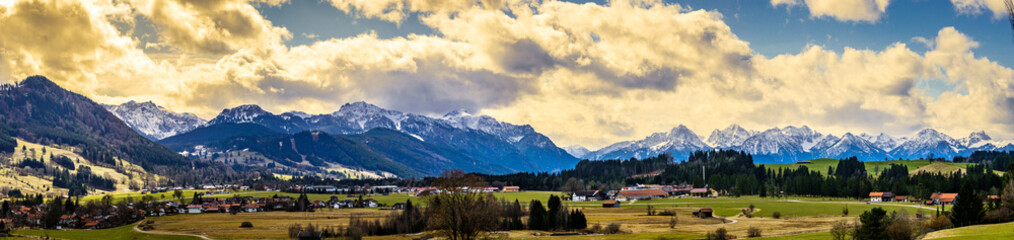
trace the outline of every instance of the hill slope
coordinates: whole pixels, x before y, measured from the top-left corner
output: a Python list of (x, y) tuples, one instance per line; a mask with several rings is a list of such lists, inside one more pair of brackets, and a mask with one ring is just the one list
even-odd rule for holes
[(395, 174), (400, 177), (422, 177), (424, 174), (375, 152), (370, 147), (355, 140), (341, 136), (333, 135), (318, 131), (307, 131), (289, 135), (255, 137), (257, 136), (247, 136), (237, 137), (207, 145), (220, 150), (236, 150), (240, 149), (261, 154), (265, 157), (289, 167), (308, 170), (319, 170), (337, 167), (351, 167), (382, 171)]
[(439, 175), (444, 169), (459, 169), (470, 172), (497, 173), (502, 174), (511, 172), (509, 168), (477, 160), (459, 152), (422, 141), (405, 133), (383, 128), (376, 128), (361, 134), (353, 135), (349, 137), (365, 144), (378, 153), (394, 161), (431, 176)]
[(273, 136), (282, 134), (261, 125), (249, 123), (223, 123), (197, 128), (189, 132), (173, 136), (158, 142), (176, 151), (183, 151), (195, 145), (200, 145), (207, 144), (241, 136)]
[(84, 157), (99, 163), (109, 163), (116, 158), (140, 165), (149, 171), (157, 166), (176, 167), (191, 167), (190, 161), (169, 149), (154, 142), (140, 135), (118, 118), (100, 105), (83, 96), (66, 90), (42, 76), (32, 76), (13, 87), (5, 87), (0, 90), (0, 129), (14, 129), (10, 135), (30, 141), (45, 144), (57, 144), (75, 147), (82, 150)]

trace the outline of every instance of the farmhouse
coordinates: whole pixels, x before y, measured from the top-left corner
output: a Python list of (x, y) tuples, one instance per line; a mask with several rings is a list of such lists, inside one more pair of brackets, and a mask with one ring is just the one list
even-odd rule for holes
[(326, 185), (312, 185), (314, 186), (309, 186), (305, 187), (305, 191), (307, 192), (316, 193), (333, 193), (337, 192), (338, 189), (334, 186)]
[(894, 197), (893, 193), (889, 192), (871, 192), (869, 195), (871, 203), (872, 202), (888, 202), (893, 201)]
[(930, 198), (933, 204), (937, 205), (941, 205), (954, 204), (954, 202), (957, 196), (957, 193), (933, 193)]
[(693, 186), (689, 184), (683, 183), (682, 184), (671, 186), (668, 190), (669, 195), (672, 196), (680, 196), (690, 194), (690, 193), (693, 188)]
[(895, 203), (896, 202), (909, 202), (908, 197), (907, 195), (899, 195), (894, 198)]
[(664, 198), (668, 195), (666, 192), (660, 189), (652, 189), (650, 190), (632, 190), (620, 191), (616, 196), (616, 200), (621, 201), (636, 200), (640, 200), (658, 198)]
[(619, 201), (613, 200), (606, 200), (602, 202), (603, 209), (604, 208), (619, 208), (621, 203)]
[(711, 188), (695, 188), (690, 191), (691, 196), (696, 197), (717, 197), (719, 193), (715, 190)]
[(587, 190), (583, 191), (579, 191), (572, 194), (572, 201), (584, 201), (595, 200), (599, 200), (598, 193), (600, 192), (597, 190)]
[(186, 213), (191, 214), (197, 214), (202, 213), (204, 209), (203, 206), (194, 204), (190, 205), (189, 204), (186, 208)]
[(520, 191), (520, 187), (518, 186), (504, 186), (502, 190), (502, 192), (518, 192)]

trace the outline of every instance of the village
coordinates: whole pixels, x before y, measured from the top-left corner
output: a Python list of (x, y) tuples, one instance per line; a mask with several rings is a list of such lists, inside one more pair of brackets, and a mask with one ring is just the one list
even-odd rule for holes
[[(61, 206), (50, 208), (52, 202), (42, 203), (38, 201), (4, 201), (0, 222), (7, 228), (27, 227), (31, 228), (54, 227), (58, 229), (102, 229), (115, 227), (139, 221), (147, 217), (170, 216), (180, 214), (234, 214), (278, 211), (300, 212), (324, 209), (372, 208), (380, 210), (403, 210), (407, 202), (382, 202), (373, 198), (394, 195), (420, 198), (441, 193), (441, 189), (434, 187), (402, 187), (393, 185), (340, 187), (328, 185), (295, 186), (282, 190), (268, 188), (252, 191), (249, 186), (226, 185), (205, 185), (197, 187), (158, 188), (137, 193), (140, 197), (126, 197), (114, 202), (108, 194), (97, 201), (81, 202), (68, 200)], [(703, 198), (718, 198), (723, 196), (723, 191), (710, 188), (695, 188), (689, 184), (667, 185), (646, 185), (639, 184), (612, 190), (587, 190), (557, 193), (573, 205), (587, 206), (584, 202), (598, 202), (602, 208), (619, 208), (624, 205), (656, 199)], [(929, 206), (940, 205), (954, 205), (958, 193), (933, 193), (929, 199), (923, 200), (902, 195), (897, 196), (890, 192), (871, 192), (866, 204), (889, 203), (917, 203)], [(524, 192), (517, 186), (478, 188), (467, 190), (473, 192), (509, 194)], [(714, 210), (709, 207), (702, 207), (691, 214), (696, 217), (706, 218), (713, 217)], [(46, 209), (62, 209), (55, 223)], [(264, 197), (244, 196), (247, 192), (262, 196), (266, 193), (275, 193)], [(989, 195), (986, 201), (999, 201), (999, 196)], [(326, 197), (326, 199), (310, 200), (306, 194), (312, 194), (317, 198)], [(172, 193), (172, 198), (166, 199), (165, 193)], [(185, 198), (184, 193), (192, 193), (192, 197)], [(158, 201), (155, 196), (162, 196)]]

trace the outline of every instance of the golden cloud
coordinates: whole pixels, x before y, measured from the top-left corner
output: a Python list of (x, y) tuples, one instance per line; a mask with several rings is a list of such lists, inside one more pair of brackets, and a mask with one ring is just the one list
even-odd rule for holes
[[(684, 123), (702, 133), (734, 123), (757, 129), (790, 124), (806, 124), (830, 132), (863, 131), (905, 135), (918, 128), (934, 127), (953, 135), (981, 129), (1001, 137), (1014, 137), (1014, 74), (1011, 69), (973, 55), (978, 43), (953, 28), (942, 28), (935, 37), (923, 38), (933, 43), (929, 52), (917, 53), (901, 42), (877, 51), (846, 48), (837, 52), (813, 45), (798, 53), (767, 57), (753, 53), (748, 43), (737, 38), (718, 12), (692, 9), (659, 1), (614, 1), (606, 5), (545, 1), (331, 1), (332, 5), (358, 16), (398, 22), (413, 14), (440, 34), (383, 38), (371, 33), (290, 47), (283, 44), (292, 34), (261, 16), (254, 5), (278, 5), (284, 2), (135, 0), (78, 2), (26, 1), (0, 6), (0, 31), (18, 33), (0, 36), (0, 75), (13, 80), (36, 74), (47, 75), (64, 86), (103, 102), (114, 103), (129, 100), (152, 100), (171, 109), (211, 117), (225, 107), (254, 103), (273, 111), (299, 110), (314, 113), (332, 112), (345, 102), (363, 100), (394, 109), (433, 115), (459, 108), (473, 109), (513, 123), (530, 124), (564, 146), (577, 143), (595, 147), (621, 140), (634, 139)], [(116, 26), (132, 26), (134, 17), (147, 18), (157, 26), (159, 43), (176, 50), (172, 54), (143, 52), (146, 46)], [(825, 13), (832, 17), (854, 21), (875, 21), (889, 2), (868, 0), (867, 13)], [(928, 79), (943, 79), (959, 87), (936, 98), (927, 97), (914, 86)], [(812, 9), (820, 3), (775, 1), (771, 4), (805, 4)]]

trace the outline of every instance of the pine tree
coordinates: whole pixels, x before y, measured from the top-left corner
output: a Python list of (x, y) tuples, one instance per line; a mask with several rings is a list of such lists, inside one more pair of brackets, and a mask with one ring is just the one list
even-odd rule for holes
[(888, 239), (886, 231), (888, 224), (886, 220), (886, 211), (879, 207), (877, 207), (865, 212), (859, 217), (862, 224), (859, 228), (855, 230), (855, 239), (860, 240), (873, 240)]
[(553, 194), (549, 199), (548, 204), (548, 212), (546, 218), (546, 225), (547, 229), (556, 229), (562, 227), (560, 223), (561, 222), (559, 218), (562, 208), (562, 203), (559, 197)]
[(982, 200), (972, 187), (970, 181), (965, 180), (958, 194), (954, 199), (955, 203), (954, 207), (951, 209), (950, 218), (952, 222), (956, 227), (967, 226), (977, 224), (980, 222), (984, 215), (984, 208)]
[(531, 230), (547, 230), (546, 222), (546, 211), (541, 202), (537, 200), (533, 200), (530, 204), (528, 224), (528, 228)]

